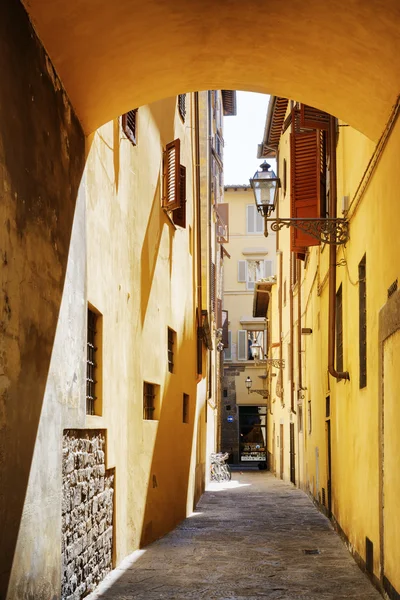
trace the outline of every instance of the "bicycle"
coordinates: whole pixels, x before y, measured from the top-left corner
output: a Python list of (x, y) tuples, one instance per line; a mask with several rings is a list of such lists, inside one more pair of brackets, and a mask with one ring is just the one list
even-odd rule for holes
[(229, 457), (229, 453), (211, 453), (211, 463), (210, 467), (211, 475), (211, 480), (219, 482), (227, 481), (231, 481), (231, 471), (229, 465), (225, 462)]

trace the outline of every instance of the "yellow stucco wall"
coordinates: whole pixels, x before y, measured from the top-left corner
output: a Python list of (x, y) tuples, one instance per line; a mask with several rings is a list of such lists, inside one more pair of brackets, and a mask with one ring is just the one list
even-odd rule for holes
[[(102, 315), (102, 415), (86, 418), (87, 427), (107, 428), (108, 466), (116, 466), (115, 557), (116, 564), (133, 549), (164, 534), (192, 510), (194, 498), (204, 477), (205, 445), (205, 396), (197, 403), (198, 381), (196, 363), (196, 297), (194, 180), (192, 98), (188, 94), (185, 124), (178, 115), (176, 97), (140, 108), (137, 114), (137, 145), (133, 146), (122, 132), (119, 119), (107, 124), (95, 133), (86, 167), (87, 209), (87, 299)], [(187, 228), (176, 227), (161, 208), (162, 147), (177, 137), (181, 139), (181, 163), (187, 167)], [(160, 405), (156, 421), (143, 421), (143, 381), (158, 385)], [(169, 373), (167, 362), (167, 327), (176, 331), (175, 362), (174, 373)], [(182, 423), (182, 393), (189, 394), (189, 423)]]
[[(400, 127), (397, 123), (359, 204), (351, 203), (375, 146), (361, 134), (346, 126), (340, 127), (337, 151), (338, 181), (338, 216), (342, 216), (343, 196), (349, 196), (350, 241), (337, 252), (337, 290), (342, 284), (343, 296), (343, 331), (344, 369), (350, 372), (350, 381), (337, 381), (328, 374), (328, 283), (329, 249), (323, 245), (310, 249), (309, 255), (301, 270), (302, 327), (312, 328), (312, 335), (302, 336), (303, 360), (303, 432), (298, 438), (299, 457), (296, 467), (300, 476), (298, 483), (322, 503), (322, 487), (327, 495), (328, 473), (326, 398), (330, 396), (330, 415), (332, 462), (332, 512), (334, 518), (348, 539), (351, 549), (365, 561), (366, 555), (366, 536), (372, 541), (374, 549), (373, 569), (376, 577), (381, 576), (380, 551), (380, 481), (379, 392), (381, 384), (379, 373), (380, 350), (379, 339), (379, 310), (388, 302), (387, 289), (399, 276), (398, 263), (400, 240), (398, 235), (399, 209), (397, 197), (400, 175), (397, 165), (400, 142)], [(395, 501), (399, 491), (397, 473), (398, 452), (397, 433), (399, 418), (394, 403), (398, 382), (396, 358), (398, 351), (397, 335), (385, 342), (385, 360), (384, 365), (385, 389), (389, 395), (384, 419), (389, 431), (385, 431), (384, 473), (385, 575), (396, 590), (400, 588), (398, 533), (399, 524)], [(367, 336), (367, 386), (359, 389), (359, 299), (358, 266), (365, 253), (366, 258)], [(279, 426), (283, 422), (286, 441), (290, 419), (296, 420), (299, 414), (288, 416), (275, 401), (269, 429), (271, 433), (275, 424), (275, 445), (270, 447), (275, 454), (276, 471), (279, 476), (279, 453), (276, 444)], [(278, 247), (283, 250), (282, 278), (289, 281), (289, 234), (283, 230), (279, 235)], [(282, 306), (284, 356), (290, 328), (288, 307)], [(273, 326), (278, 327), (278, 295), (280, 276), (278, 268), (278, 282), (274, 296)], [(287, 132), (281, 138), (279, 161), (288, 160)], [(289, 214), (288, 200), (281, 197), (278, 211), (281, 216)], [(285, 444), (285, 478), (288, 477), (287, 465), (288, 449)], [(298, 374), (295, 362), (295, 390), (298, 390)], [(294, 296), (294, 325), (296, 329), (296, 300)], [(285, 407), (288, 402), (287, 385), (285, 385)], [(284, 382), (290, 383), (284, 373)]]

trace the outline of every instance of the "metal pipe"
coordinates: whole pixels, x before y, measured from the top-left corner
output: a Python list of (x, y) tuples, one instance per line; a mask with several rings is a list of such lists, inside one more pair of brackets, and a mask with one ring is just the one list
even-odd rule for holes
[[(329, 247), (329, 311), (328, 334), (328, 370), (330, 374), (338, 380), (345, 379), (350, 380), (350, 376), (348, 372), (338, 372), (335, 368), (335, 341), (336, 319), (336, 246), (332, 243)], [(335, 117), (330, 116), (329, 138), (330, 150), (330, 187), (329, 210), (329, 215), (332, 219), (337, 217), (337, 184), (336, 161), (336, 121)]]
[(294, 257), (293, 252), (290, 252), (290, 273), (289, 282), (290, 282), (289, 289), (289, 300), (290, 322), (290, 354), (289, 358), (290, 364), (290, 399), (291, 411), (295, 414), (294, 397), (294, 387), (293, 383), (294, 375), (294, 343), (293, 345), (294, 338), (293, 334), (294, 322), (293, 307), (294, 309), (293, 294), (293, 284), (294, 286), (293, 277), (293, 263)]
[(298, 292), (298, 389), (303, 390), (302, 369), (302, 355), (301, 336), (302, 334), (301, 319), (301, 274), (300, 261), (298, 261), (296, 266), (297, 270)]

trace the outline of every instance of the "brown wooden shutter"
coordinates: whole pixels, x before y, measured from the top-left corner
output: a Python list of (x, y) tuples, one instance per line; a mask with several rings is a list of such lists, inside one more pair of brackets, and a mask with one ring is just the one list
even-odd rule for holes
[[(290, 137), (291, 153), (291, 218), (319, 218), (320, 214), (320, 155), (319, 142), (320, 138), (319, 131), (315, 130), (308, 132), (299, 131), (294, 126)], [(305, 254), (305, 247), (319, 245), (319, 240), (293, 227), (291, 227), (291, 251)]]
[(330, 118), (329, 114), (313, 107), (307, 105), (301, 104), (300, 109), (300, 124), (302, 128), (314, 129), (325, 130), (329, 130)]
[(132, 143), (133, 145), (137, 145), (137, 125), (136, 121), (137, 113), (138, 109), (136, 108), (122, 115), (122, 128), (125, 134)]
[(168, 210), (174, 210), (180, 207), (181, 198), (180, 189), (180, 140), (179, 138), (166, 145), (166, 150), (164, 151), (163, 170), (164, 182), (163, 191), (162, 206)]
[(222, 341), (225, 349), (229, 347), (229, 335), (228, 326), (229, 322), (228, 317), (228, 311), (226, 310), (222, 310)]
[(186, 167), (180, 164), (180, 207), (173, 211), (173, 220), (174, 224), (186, 229)]

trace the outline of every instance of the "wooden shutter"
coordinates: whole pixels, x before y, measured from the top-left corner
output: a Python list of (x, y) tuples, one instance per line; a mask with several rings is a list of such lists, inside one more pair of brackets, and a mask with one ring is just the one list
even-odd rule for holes
[[(319, 218), (320, 192), (320, 152), (319, 148), (320, 136), (318, 131), (300, 132), (294, 126), (290, 137), (291, 157), (291, 218)], [(291, 251), (304, 253), (306, 248), (310, 246), (319, 245), (319, 240), (293, 227), (291, 227)]]
[(255, 233), (255, 215), (254, 213), (256, 209), (254, 205), (248, 205), (246, 208), (247, 231), (247, 233)]
[(180, 141), (179, 138), (166, 145), (166, 150), (164, 151), (163, 172), (164, 180), (162, 206), (168, 210), (174, 210), (180, 207), (181, 198), (180, 189)]
[(230, 331), (228, 331), (228, 344), (224, 351), (224, 360), (232, 360), (232, 341), (231, 343), (232, 337), (232, 332)]
[(222, 300), (218, 298), (216, 300), (216, 308), (217, 306), (216, 315), (216, 321), (217, 327), (218, 329), (222, 328)]
[(327, 113), (315, 108), (308, 105), (301, 104), (300, 111), (300, 124), (302, 128), (314, 129), (325, 130), (329, 130), (330, 120), (330, 115)]
[(264, 219), (262, 215), (260, 214), (256, 208), (257, 207), (254, 207), (255, 211), (255, 232), (258, 233), (263, 233), (264, 231)]
[(178, 95), (178, 106), (179, 114), (183, 122), (185, 121), (186, 111), (186, 94), (182, 94)]
[(180, 164), (180, 207), (174, 210), (173, 215), (173, 220), (174, 224), (186, 229), (186, 167)]
[(226, 310), (222, 310), (222, 341), (224, 345), (225, 348), (229, 346), (228, 333), (228, 311)]
[(247, 360), (248, 356), (247, 339), (247, 331), (245, 330), (239, 330), (238, 333), (238, 357), (237, 355), (238, 360)]
[(136, 108), (122, 115), (122, 128), (127, 138), (131, 141), (133, 145), (137, 145), (137, 124), (136, 120), (137, 114), (138, 109)]
[(272, 274), (272, 261), (268, 260), (265, 260), (264, 263), (264, 277), (270, 277)]
[(239, 260), (238, 263), (238, 282), (246, 282), (246, 261), (244, 260)]

